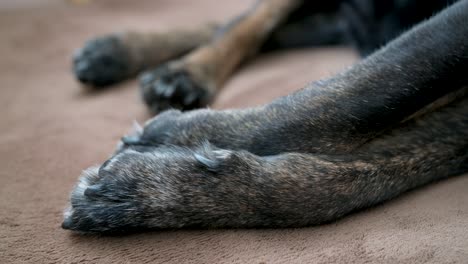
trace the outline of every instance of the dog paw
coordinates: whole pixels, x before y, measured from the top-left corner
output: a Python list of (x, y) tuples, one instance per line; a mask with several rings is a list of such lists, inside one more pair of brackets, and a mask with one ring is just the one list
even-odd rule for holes
[(213, 217), (210, 212), (218, 212), (215, 208), (218, 198), (212, 195), (212, 191), (219, 183), (219, 177), (218, 173), (230, 156), (230, 152), (225, 150), (213, 150), (207, 144), (205, 147), (194, 151), (183, 148), (155, 148), (150, 152), (138, 152), (131, 150), (127, 150), (114, 156), (100, 167), (93, 167), (84, 171), (71, 194), (70, 205), (65, 211), (62, 228), (74, 231), (89, 233), (105, 233), (126, 232), (150, 228), (154, 229), (175, 228), (190, 226), (208, 225)]
[(102, 232), (126, 230), (135, 228), (139, 225), (139, 220), (137, 212), (140, 210), (138, 206), (137, 199), (129, 199), (132, 194), (132, 190), (122, 186), (121, 179), (96, 167), (92, 167), (84, 171), (81, 176), (78, 183), (72, 192), (70, 200), (70, 206), (64, 211), (64, 220), (62, 224), (62, 228), (75, 231), (86, 232)]
[[(125, 232), (137, 229), (150, 227), (147, 219), (151, 219), (163, 228), (166, 205), (172, 203), (177, 197), (177, 189), (170, 186), (161, 178), (162, 173), (157, 170), (166, 165), (164, 161), (158, 163), (151, 154), (128, 151), (117, 155), (108, 160), (100, 167), (93, 167), (84, 171), (81, 176), (70, 197), (70, 206), (65, 210), (62, 228), (82, 232), (100, 233), (113, 232)], [(168, 197), (161, 196), (163, 189), (168, 188)]]
[(186, 125), (183, 125), (180, 118), (184, 114), (178, 110), (166, 110), (146, 122), (143, 127), (135, 121), (129, 132), (118, 141), (114, 154), (117, 154), (127, 150), (131, 150), (139, 152), (144, 152), (153, 151), (155, 147), (166, 145), (177, 145), (177, 139), (181, 136), (178, 132), (182, 131)]
[(119, 153), (126, 150), (133, 150), (139, 152), (146, 152), (151, 151), (154, 147), (169, 146), (177, 146), (194, 147), (208, 141), (225, 146), (218, 138), (225, 138), (214, 136), (219, 134), (217, 129), (210, 129), (218, 123), (226, 120), (226, 113), (207, 109), (201, 109), (184, 112), (172, 109), (164, 111), (154, 117), (146, 122), (142, 128), (138, 123), (134, 123), (133, 128), (124, 136), (120, 140), (117, 144), (115, 154)]
[(161, 111), (172, 108), (183, 110), (189, 110), (206, 106), (209, 102), (212, 96), (211, 92), (203, 84), (197, 83), (188, 71), (182, 68), (173, 68), (167, 65), (163, 65), (151, 71), (149, 71), (143, 74), (140, 79), (140, 88), (142, 97), (144, 101), (153, 113), (158, 113)]
[(128, 49), (120, 38), (116, 35), (112, 35), (94, 39), (87, 42), (84, 47), (77, 51), (73, 57), (73, 70), (77, 79), (83, 83), (94, 86), (104, 86), (113, 84), (128, 78), (131, 72), (130, 57)]

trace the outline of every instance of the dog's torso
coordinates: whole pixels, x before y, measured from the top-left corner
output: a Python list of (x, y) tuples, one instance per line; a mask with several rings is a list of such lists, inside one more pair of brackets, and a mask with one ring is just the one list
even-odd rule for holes
[(272, 33), (271, 38), (265, 42), (265, 50), (288, 48), (307, 47), (321, 45), (331, 45), (335, 44), (346, 45), (352, 45), (359, 50), (361, 55), (366, 56), (418, 23), (431, 17), (457, 0), (334, 0), (322, 2), (308, 1), (301, 1), (294, 11), (290, 13), (280, 26)]

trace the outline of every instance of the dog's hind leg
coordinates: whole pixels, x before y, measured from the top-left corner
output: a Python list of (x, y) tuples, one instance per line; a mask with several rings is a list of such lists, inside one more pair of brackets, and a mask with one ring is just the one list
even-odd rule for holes
[(133, 32), (133, 31), (117, 33), (96, 38), (88, 41), (83, 48), (76, 51), (73, 57), (73, 70), (77, 79), (83, 83), (92, 86), (97, 87), (110, 85), (135, 76), (142, 71), (158, 65), (176, 57), (181, 56), (195, 48), (209, 41), (212, 37), (218, 26), (212, 24), (208, 24), (189, 30), (176, 30), (167, 32), (153, 33)]
[(141, 78), (141, 88), (143, 99), (152, 111), (156, 113), (167, 108), (177, 108), (185, 110), (205, 106), (238, 66), (249, 57), (256, 53), (267, 38), (302, 1), (298, 0), (265, 0), (258, 2), (251, 10), (235, 19), (220, 29), (214, 39), (209, 43), (193, 51), (182, 58), (168, 63), (144, 74)]

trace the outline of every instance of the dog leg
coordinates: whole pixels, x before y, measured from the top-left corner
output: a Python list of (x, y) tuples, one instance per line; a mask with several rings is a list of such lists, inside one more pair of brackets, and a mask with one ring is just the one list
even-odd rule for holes
[(240, 64), (257, 51), (271, 33), (301, 1), (297, 0), (267, 0), (258, 2), (253, 9), (229, 23), (220, 30), (212, 42), (197, 49), (178, 60), (172, 61), (156, 69), (145, 74), (141, 78), (141, 91), (144, 100), (151, 110), (156, 113), (168, 108), (178, 108), (184, 110), (206, 106), (218, 90)]
[(218, 26), (213, 25), (206, 25), (192, 30), (177, 30), (165, 33), (150, 33), (124, 32), (101, 37), (88, 41), (83, 48), (77, 51), (73, 58), (73, 69), (77, 79), (83, 83), (94, 86), (103, 86), (110, 85), (135, 76), (140, 72), (182, 55), (210, 40)]
[(170, 147), (154, 148), (150, 151), (142, 152), (127, 150), (113, 157), (99, 169), (95, 168), (85, 171), (71, 197), (71, 207), (67, 209), (63, 228), (84, 232), (112, 232), (151, 228), (215, 227), (298, 227), (318, 224), (335, 220), (353, 211), (380, 203), (424, 184), (468, 171), (468, 98), (441, 109), (421, 117), (383, 135), (350, 154), (340, 155), (322, 155), (291, 153), (261, 157), (245, 151), (234, 151), (214, 149), (207, 145), (197, 149)]
[(207, 140), (219, 147), (232, 150), (243, 149), (258, 155), (272, 155), (289, 151), (323, 153), (344, 153), (349, 152), (386, 130), (398, 124), (420, 109), (439, 98), (468, 84), (468, 76), (465, 71), (468, 66), (468, 40), (468, 29), (465, 25), (468, 17), (468, 1), (460, 1), (427, 21), (422, 23), (348, 70), (330, 79), (314, 83), (304, 89), (275, 101), (268, 105), (251, 109), (215, 111), (206, 109), (182, 113), (175, 111), (168, 111), (147, 122), (142, 134), (129, 138), (123, 138), (123, 148), (135, 145), (159, 145), (164, 144), (193, 146)]

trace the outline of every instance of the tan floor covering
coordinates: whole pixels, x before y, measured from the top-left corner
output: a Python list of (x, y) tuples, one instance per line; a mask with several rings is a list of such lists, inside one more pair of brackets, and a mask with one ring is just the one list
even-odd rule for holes
[[(112, 150), (118, 138), (126, 132), (133, 119), (144, 121), (148, 116), (136, 93), (136, 81), (130, 81), (111, 89), (96, 93), (84, 92), (70, 74), (70, 55), (88, 38), (100, 33), (132, 28), (161, 30), (194, 25), (209, 20), (221, 20), (227, 16), (232, 16), (249, 5), (251, 1), (181, 0), (128, 1), (96, 0), (86, 5), (71, 5), (64, 0), (24, 0), (20, 1), (0, 1), (0, 248), (0, 263), (365, 263), (468, 263), (468, 176), (457, 177), (416, 190), (388, 203), (347, 217), (335, 223), (309, 228), (273, 230), (188, 230), (155, 232), (118, 237), (80, 236), (60, 229), (63, 209), (70, 191), (82, 169), (105, 160)], [(251, 64), (236, 75), (215, 103), (215, 108), (240, 107), (267, 102), (273, 98), (303, 86), (309, 81), (334, 73), (355, 60), (355, 55), (347, 49), (310, 49), (282, 53), (265, 57)]]

